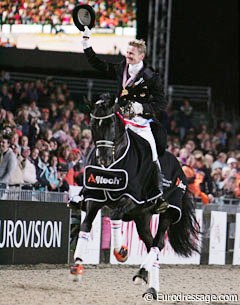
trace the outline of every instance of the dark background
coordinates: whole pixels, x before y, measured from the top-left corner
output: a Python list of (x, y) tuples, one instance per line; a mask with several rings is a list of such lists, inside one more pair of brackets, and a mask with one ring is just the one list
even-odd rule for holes
[[(239, 24), (239, 9), (237, 0), (204, 0), (200, 1), (184, 0), (173, 0), (171, 30), (170, 58), (169, 67), (169, 84), (180, 85), (185, 85), (208, 86), (212, 87), (213, 99), (216, 105), (226, 104), (234, 111), (240, 113), (239, 100), (239, 62), (238, 58)], [(137, 32), (138, 38), (147, 38), (148, 30), (148, 15), (147, 11), (148, 5), (148, 1), (138, 0), (138, 28)]]

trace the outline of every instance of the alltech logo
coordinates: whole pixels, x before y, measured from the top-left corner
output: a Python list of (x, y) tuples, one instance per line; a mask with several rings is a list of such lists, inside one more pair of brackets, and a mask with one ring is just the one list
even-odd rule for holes
[(91, 172), (87, 180), (88, 183), (99, 185), (108, 185), (106, 184), (113, 185), (119, 185), (121, 179), (116, 177), (112, 178), (107, 178), (103, 176), (98, 175), (94, 176), (93, 172), (92, 174)]
[(181, 181), (179, 177), (178, 177), (176, 182), (176, 186), (179, 188), (183, 189), (185, 191), (186, 190), (186, 186), (182, 181), (182, 179)]

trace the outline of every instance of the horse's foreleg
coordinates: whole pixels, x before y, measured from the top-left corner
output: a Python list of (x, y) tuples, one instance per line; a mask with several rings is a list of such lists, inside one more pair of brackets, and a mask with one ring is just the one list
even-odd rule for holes
[(122, 245), (122, 220), (114, 219), (112, 220), (111, 221), (111, 241), (113, 246), (114, 252), (113, 252), (116, 259), (120, 262), (124, 262), (127, 260), (128, 256), (128, 250), (126, 246)]
[(154, 300), (158, 299), (157, 298), (157, 294), (159, 290), (159, 275), (160, 263), (158, 259), (154, 262), (154, 263), (149, 273), (149, 287), (143, 295), (144, 298), (146, 294), (151, 294)]
[(145, 293), (144, 292), (143, 297), (147, 294), (152, 294), (153, 299), (157, 299), (157, 294), (159, 290), (159, 271), (160, 267), (159, 258), (160, 251), (163, 249), (165, 244), (164, 241), (165, 234), (171, 223), (172, 222), (171, 217), (169, 212), (168, 211), (165, 213), (160, 215), (159, 223), (157, 232), (153, 240), (152, 246), (150, 251), (148, 255), (144, 261), (142, 265), (144, 266), (141, 266), (149, 271), (149, 287)]
[(89, 201), (86, 213), (86, 215), (82, 224), (81, 225), (79, 234), (76, 248), (74, 254), (74, 264), (71, 268), (70, 273), (73, 277), (74, 282), (75, 281), (79, 281), (81, 278), (84, 271), (84, 269), (82, 265), (83, 263), (83, 255), (87, 247), (91, 229), (92, 228), (92, 224), (100, 208), (96, 205), (92, 204)]
[(135, 206), (131, 200), (124, 198), (119, 201), (118, 206), (118, 207), (114, 209), (111, 213), (111, 242), (113, 246), (113, 253), (115, 257), (118, 261), (123, 263), (124, 262), (128, 259), (128, 250), (127, 246), (123, 245), (122, 244), (122, 219), (124, 216), (126, 214), (134, 208)]
[[(134, 219), (136, 224), (137, 229), (139, 236), (144, 243), (147, 249), (148, 254), (149, 253), (153, 242), (153, 237), (150, 228), (150, 222), (152, 215), (146, 213), (146, 214), (139, 216)], [(134, 284), (140, 285), (139, 284), (147, 283), (148, 281), (148, 274), (149, 268), (144, 268), (146, 267), (142, 264), (140, 268), (133, 278)], [(149, 255), (146, 256), (149, 257)]]

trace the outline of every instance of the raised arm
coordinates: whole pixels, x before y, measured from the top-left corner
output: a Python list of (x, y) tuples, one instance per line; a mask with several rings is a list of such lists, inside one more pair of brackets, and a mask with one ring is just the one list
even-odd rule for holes
[(90, 65), (94, 68), (102, 72), (105, 72), (110, 74), (111, 76), (116, 75), (116, 70), (118, 65), (101, 60), (96, 54), (92, 48), (90, 40), (91, 34), (91, 30), (86, 26), (85, 25), (85, 30), (83, 33), (83, 38), (82, 43), (84, 52)]

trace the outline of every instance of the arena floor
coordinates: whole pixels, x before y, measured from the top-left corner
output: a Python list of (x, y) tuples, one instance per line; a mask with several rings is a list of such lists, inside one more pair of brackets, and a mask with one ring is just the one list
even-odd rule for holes
[(166, 302), (156, 301), (148, 302), (142, 298), (142, 293), (146, 290), (146, 286), (135, 286), (132, 281), (132, 276), (136, 273), (137, 267), (100, 265), (98, 266), (87, 266), (85, 272), (84, 277), (80, 283), (70, 281), (68, 273), (68, 266), (38, 265), (40, 266), (0, 266), (0, 305), (75, 305), (79, 304), (90, 305), (90, 304), (113, 305), (133, 304), (140, 305), (149, 303), (162, 304), (226, 304), (240, 304), (240, 271), (239, 267), (226, 266), (222, 267), (206, 266), (162, 266), (160, 280), (161, 293), (168, 294), (214, 294), (218, 295), (225, 294), (238, 294), (239, 302), (208, 302), (164, 301)]

